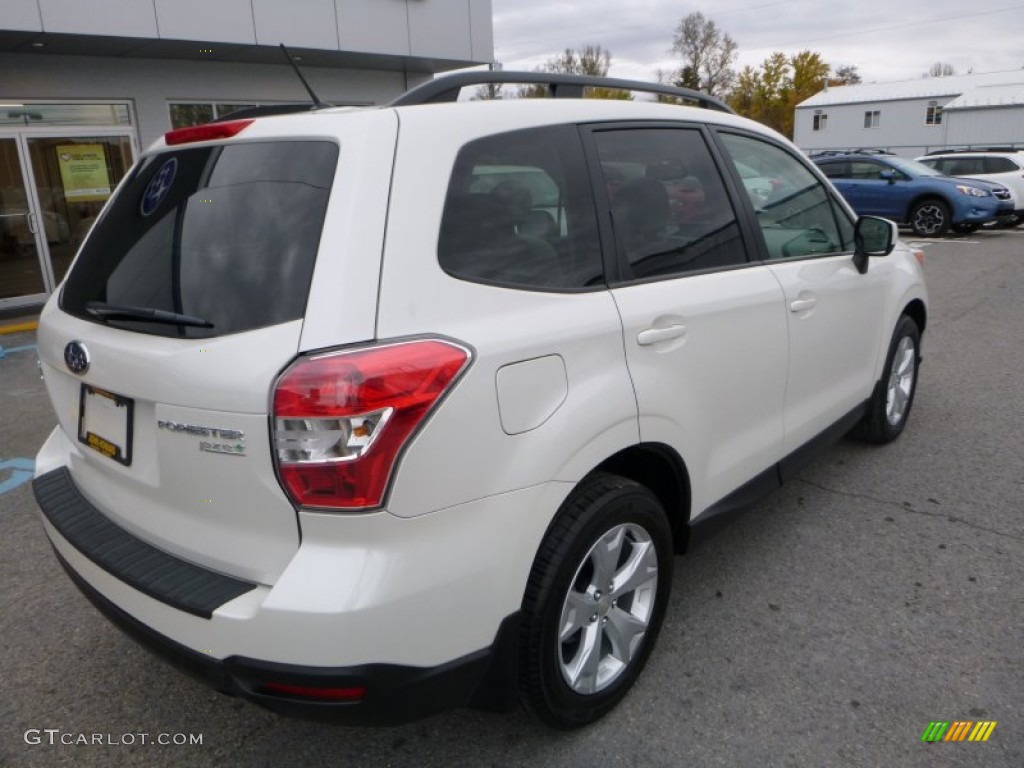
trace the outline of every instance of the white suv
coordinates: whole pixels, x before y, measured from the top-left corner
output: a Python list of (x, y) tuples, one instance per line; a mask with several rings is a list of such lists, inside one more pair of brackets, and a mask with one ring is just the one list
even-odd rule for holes
[(104, 613), (141, 640), (222, 690), (279, 711), (355, 723), (393, 723), (464, 705), (506, 710), (518, 701), (554, 727), (577, 727), (604, 715), (626, 694), (652, 650), (668, 601), (674, 553), (684, 551), (690, 525), (772, 490), (822, 444), (853, 429), (868, 441), (889, 442), (904, 429), (913, 401), (927, 308), (921, 265), (887, 220), (855, 216), (822, 175), (779, 135), (701, 94), (621, 81), (544, 76), (555, 95), (578, 95), (586, 84), (666, 92), (711, 107), (569, 98), (453, 103), (456, 90), (488, 79), (535, 83), (538, 74), (476, 72), (431, 82), (387, 106), (241, 119), (173, 131), (144, 154), (116, 191), (40, 320), (38, 351), (59, 423), (38, 454), (35, 490), (46, 532), (71, 578)]
[(999, 221), (999, 225), (1006, 227), (1015, 227), (1024, 222), (1024, 150), (980, 150), (960, 150), (936, 151), (917, 159), (922, 163), (948, 176), (979, 179), (1004, 185), (1011, 192), (1014, 208), (1011, 216)]

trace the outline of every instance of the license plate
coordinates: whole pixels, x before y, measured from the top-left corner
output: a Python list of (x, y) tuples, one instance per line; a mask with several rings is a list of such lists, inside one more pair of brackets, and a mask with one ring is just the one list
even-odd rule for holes
[(127, 466), (131, 465), (132, 451), (132, 432), (134, 401), (129, 398), (82, 383), (81, 389), (78, 434), (79, 441), (107, 457)]

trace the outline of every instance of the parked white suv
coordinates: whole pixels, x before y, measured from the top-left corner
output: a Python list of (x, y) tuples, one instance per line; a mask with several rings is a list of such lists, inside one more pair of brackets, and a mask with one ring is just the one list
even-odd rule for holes
[[(913, 401), (927, 309), (921, 266), (887, 220), (855, 216), (822, 175), (779, 135), (702, 95), (653, 85), (530, 74), (477, 72), (434, 81), (382, 108), (336, 109), (218, 123), (173, 131), (143, 155), (117, 190), (40, 319), (38, 352), (59, 423), (39, 452), (34, 486), (46, 532), (73, 581), (115, 623), (216, 687), (281, 712), (359, 723), (397, 723), (463, 704), (505, 710), (519, 702), (554, 727), (578, 727), (605, 714), (627, 693), (651, 652), (668, 602), (674, 552), (683, 552), (691, 525), (773, 489), (825, 442), (850, 430), (873, 442), (894, 440), (904, 429)], [(531, 83), (545, 76), (556, 96), (593, 84), (668, 92), (711, 108), (571, 98), (453, 103), (454, 92), (485, 79)], [(751, 193), (750, 171), (765, 182)]]
[(1015, 227), (1024, 222), (1024, 150), (980, 150), (962, 150), (936, 151), (919, 158), (918, 161), (948, 176), (971, 178), (1002, 184), (1011, 192), (1014, 208), (1011, 216), (1000, 220), (999, 225), (1006, 227)]

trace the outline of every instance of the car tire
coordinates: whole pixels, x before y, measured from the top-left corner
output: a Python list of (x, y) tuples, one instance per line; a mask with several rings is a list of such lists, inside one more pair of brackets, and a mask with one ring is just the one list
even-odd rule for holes
[(598, 472), (585, 479), (568, 497), (541, 543), (527, 586), (522, 609), (520, 688), (523, 707), (548, 725), (562, 729), (578, 728), (601, 718), (625, 696), (646, 662), (663, 620), (671, 583), (673, 549), (671, 531), (663, 506), (649, 489), (626, 478)]
[(970, 223), (963, 222), (959, 223), (951, 224), (951, 228), (954, 233), (966, 235), (973, 233), (980, 229), (981, 225), (976, 223)]
[(909, 223), (915, 235), (922, 237), (930, 237), (942, 235), (951, 227), (949, 206), (944, 202), (936, 198), (929, 198), (916, 203), (910, 211)]
[(908, 420), (915, 394), (919, 369), (921, 336), (917, 324), (908, 315), (903, 315), (896, 325), (889, 347), (881, 379), (877, 383), (863, 418), (852, 430), (851, 435), (864, 441), (881, 444), (893, 441), (901, 434)]

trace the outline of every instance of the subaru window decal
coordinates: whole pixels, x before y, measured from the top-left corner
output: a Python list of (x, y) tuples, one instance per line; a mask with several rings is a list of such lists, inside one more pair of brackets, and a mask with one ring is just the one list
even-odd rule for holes
[(146, 187), (140, 203), (140, 212), (142, 216), (148, 217), (160, 206), (171, 188), (177, 169), (177, 159), (172, 157), (164, 163), (152, 178)]

